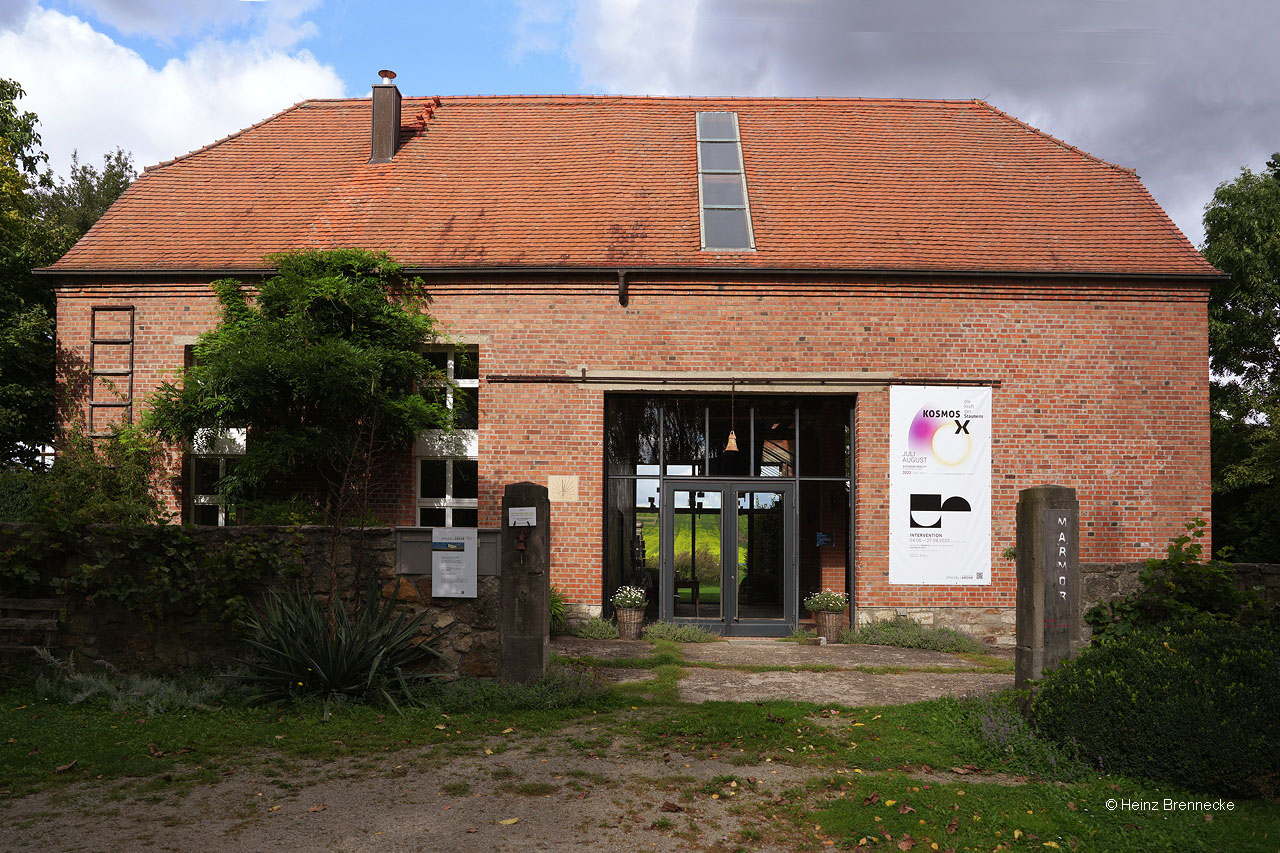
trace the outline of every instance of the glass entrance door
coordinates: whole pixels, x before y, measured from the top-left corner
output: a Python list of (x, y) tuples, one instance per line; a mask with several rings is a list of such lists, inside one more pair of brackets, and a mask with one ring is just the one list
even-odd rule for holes
[(786, 635), (796, 624), (796, 593), (794, 515), (794, 487), (791, 483), (739, 481), (667, 481), (663, 484), (660, 598), (660, 615), (662, 619), (693, 623), (729, 635)]

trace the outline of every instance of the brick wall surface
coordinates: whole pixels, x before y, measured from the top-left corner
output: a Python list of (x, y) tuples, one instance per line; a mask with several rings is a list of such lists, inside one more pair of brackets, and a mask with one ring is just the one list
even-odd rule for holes
[[(567, 374), (582, 369), (804, 373), (861, 371), (908, 381), (980, 380), (999, 383), (994, 392), (992, 583), (988, 586), (896, 586), (888, 584), (888, 385), (855, 389), (855, 601), (859, 607), (1011, 607), (1014, 599), (1015, 565), (1000, 554), (1013, 543), (1017, 490), (1050, 482), (1077, 488), (1081, 505), (1081, 563), (1121, 563), (1156, 555), (1192, 516), (1210, 517), (1206, 288), (1147, 282), (1001, 281), (846, 281), (836, 284), (631, 284), (628, 306), (619, 305), (616, 288), (600, 284), (452, 282), (433, 286), (431, 310), (453, 334), (480, 343), (480, 525), (498, 526), (502, 487), (523, 479), (546, 484), (549, 474), (578, 476), (578, 501), (553, 504), (553, 582), (576, 601), (598, 605), (601, 595), (603, 390), (593, 385), (489, 383), (486, 377), (501, 374)], [(135, 398), (142, 399), (183, 363), (180, 339), (214, 325), (214, 300), (202, 284), (100, 284), (60, 288), (59, 341), (72, 355), (87, 359), (88, 309), (95, 304), (133, 304), (137, 310)], [(414, 524), (413, 472), (409, 455), (391, 463), (378, 497), (390, 523)], [(844, 586), (843, 571), (823, 571), (823, 583)]]

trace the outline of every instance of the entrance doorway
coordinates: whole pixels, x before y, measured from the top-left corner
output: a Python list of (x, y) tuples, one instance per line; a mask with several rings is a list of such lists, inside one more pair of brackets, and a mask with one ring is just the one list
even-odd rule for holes
[[(839, 395), (731, 394), (605, 394), (604, 468), (604, 572), (602, 591), (604, 613), (609, 616), (613, 592), (623, 585), (643, 589), (647, 600), (645, 620), (687, 621), (721, 633), (785, 637), (806, 614), (798, 611), (804, 596), (825, 587), (846, 590), (853, 555), (853, 397)], [(736, 434), (736, 447), (727, 442), (731, 432)]]
[(660, 619), (700, 625), (729, 636), (766, 636), (784, 634), (796, 625), (797, 578), (795, 568), (795, 492), (793, 483), (670, 479), (664, 482), (661, 506), (663, 510), (660, 577)]

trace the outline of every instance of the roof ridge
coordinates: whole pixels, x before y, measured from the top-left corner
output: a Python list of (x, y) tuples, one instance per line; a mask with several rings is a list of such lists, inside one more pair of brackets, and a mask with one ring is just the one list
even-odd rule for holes
[(159, 169), (204, 152), (262, 126), (310, 102), (311, 98), (295, 103), (257, 122), (186, 153), (143, 168), (143, 174)]
[[(797, 102), (861, 103), (896, 104), (938, 104), (957, 107), (971, 105), (974, 99), (835, 96), (742, 96), (720, 95), (680, 95), (557, 94), (507, 94), (402, 95), (403, 100), (428, 101), (438, 98), (444, 100), (469, 100), (478, 101), (511, 100), (630, 101), (676, 101)], [(319, 106), (368, 102), (369, 95), (343, 98), (316, 98), (301, 102), (297, 106)]]
[(1079, 148), (1008, 113), (994, 106), (985, 100), (974, 98), (973, 102), (1010, 121), (1064, 148), (1080, 155), (1088, 159), (1131, 176), (1137, 177), (1137, 169), (1124, 167), (1106, 160), (1098, 156)]

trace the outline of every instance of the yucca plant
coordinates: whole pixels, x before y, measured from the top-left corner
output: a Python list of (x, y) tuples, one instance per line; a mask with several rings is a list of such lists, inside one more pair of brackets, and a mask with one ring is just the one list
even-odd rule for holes
[(353, 616), (341, 602), (323, 603), (297, 587), (284, 592), (273, 590), (246, 624), (250, 634), (246, 642), (257, 654), (243, 662), (248, 671), (236, 676), (257, 690), (252, 701), (281, 704), (302, 698), (319, 698), (323, 703), (323, 718), (328, 720), (334, 700), (383, 701), (400, 713), (399, 701), (415, 701), (411, 683), (434, 677), (419, 670), (428, 659), (442, 657), (434, 647), (434, 637), (415, 642), (427, 612), (414, 616), (395, 610), (395, 598), (381, 599), (377, 584), (371, 582), (362, 605)]

